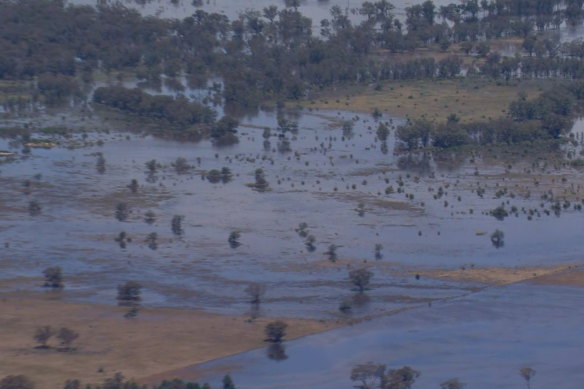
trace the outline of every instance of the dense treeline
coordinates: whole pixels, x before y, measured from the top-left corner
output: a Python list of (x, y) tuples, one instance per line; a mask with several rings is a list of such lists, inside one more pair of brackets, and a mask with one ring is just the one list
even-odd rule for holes
[(151, 95), (137, 88), (131, 89), (118, 86), (101, 87), (96, 90), (93, 98), (95, 102), (142, 116), (158, 119), (164, 119), (177, 126), (184, 127), (200, 124), (210, 124), (214, 123), (216, 114), (213, 110), (198, 103), (188, 101), (187, 98), (181, 95), (176, 98), (164, 95)]
[(469, 145), (485, 145), (497, 143), (504, 143), (511, 144), (529, 141), (558, 139), (570, 130), (573, 124), (574, 116), (581, 111), (584, 100), (584, 82), (580, 81), (566, 85), (559, 85), (545, 92), (538, 98), (529, 101), (524, 95), (509, 105), (508, 117), (500, 119), (481, 122), (465, 123), (460, 123), (456, 115), (450, 115), (445, 123), (437, 123), (424, 120), (414, 120), (398, 128), (397, 136), (403, 147), (409, 150), (431, 146), (441, 148), (445, 148)]
[[(132, 380), (128, 380), (120, 373), (116, 373), (113, 377), (105, 379), (102, 385), (84, 385), (78, 380), (67, 380), (62, 389), (211, 389), (211, 386), (207, 383), (202, 384), (180, 380), (181, 379), (166, 380), (158, 384), (152, 385), (141, 385)], [(27, 377), (23, 375), (9, 375), (0, 380), (0, 388), (5, 389), (35, 389), (36, 385)], [(222, 381), (222, 389), (235, 389), (235, 385), (230, 375), (225, 375)]]
[[(435, 44), (444, 49), (454, 43), (475, 41), (478, 55), (489, 54), (483, 40), (508, 36), (530, 37), (537, 31), (557, 28), (566, 21), (580, 20), (583, 0), (463, 0), (458, 3), (437, 8), (431, 0), (407, 8), (405, 23), (392, 14), (393, 5), (385, 0), (367, 2), (358, 10), (366, 19), (355, 25), (340, 7), (332, 7), (330, 18), (322, 21), (320, 34), (314, 34), (312, 21), (293, 7), (279, 9), (273, 5), (258, 11), (247, 11), (234, 21), (222, 15), (207, 13), (201, 10), (181, 20), (169, 20), (143, 16), (120, 5), (68, 6), (61, 0), (0, 0), (0, 79), (30, 79), (42, 76), (53, 93), (45, 88), (45, 95), (59, 98), (64, 92), (75, 93), (77, 80), (90, 81), (94, 71), (131, 71), (139, 78), (147, 82), (159, 82), (162, 75), (172, 78), (182, 74), (196, 82), (202, 82), (212, 76), (220, 76), (224, 82), (223, 94), (226, 101), (254, 107), (265, 98), (298, 98), (308, 95), (313, 90), (349, 82), (372, 82), (387, 79), (401, 79), (425, 77), (451, 77), (460, 75), (460, 59), (398, 61), (382, 52), (399, 52)], [(490, 58), (491, 72), (512, 64)], [(525, 74), (542, 74), (542, 70), (529, 70), (536, 66), (527, 62)], [(570, 62), (555, 65), (565, 69), (577, 66)]]
[(209, 136), (218, 145), (232, 144), (238, 141), (236, 136), (238, 121), (227, 115), (216, 121), (216, 112), (200, 103), (190, 101), (182, 95), (175, 98), (164, 95), (151, 95), (137, 88), (131, 89), (118, 86), (102, 87), (95, 90), (93, 98), (94, 102), (129, 113), (148, 118), (162, 120), (172, 125), (172, 128), (166, 128), (164, 134), (177, 138), (196, 140)]

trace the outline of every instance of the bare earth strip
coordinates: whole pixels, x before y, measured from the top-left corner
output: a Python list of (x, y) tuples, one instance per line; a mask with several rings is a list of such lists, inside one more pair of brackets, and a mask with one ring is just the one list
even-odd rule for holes
[[(264, 346), (264, 326), (273, 319), (262, 318), (250, 323), (247, 317), (221, 315), (208, 313), (159, 308), (144, 309), (136, 319), (123, 319), (124, 308), (117, 307), (65, 302), (50, 292), (25, 294), (20, 292), (0, 294), (0, 377), (12, 374), (26, 374), (42, 389), (61, 389), (66, 379), (80, 379), (85, 383), (99, 383), (116, 372), (122, 372), (126, 377), (138, 379)], [(68, 327), (80, 334), (76, 350), (71, 352), (60, 352), (56, 350), (56, 338), (50, 341), (53, 347), (47, 350), (37, 349), (32, 337), (38, 326), (50, 325), (55, 328)], [(334, 323), (313, 320), (285, 319), (289, 326), (287, 339), (291, 339), (326, 330), (335, 327)]]
[(575, 265), (559, 265), (552, 267), (527, 267), (515, 268), (497, 267), (475, 268), (470, 268), (454, 270), (435, 270), (418, 272), (418, 274), (429, 277), (446, 279), (456, 281), (477, 282), (492, 285), (505, 285), (534, 279), (545, 279), (545, 277), (552, 277), (549, 279), (557, 279), (560, 285), (561, 275), (575, 268)]

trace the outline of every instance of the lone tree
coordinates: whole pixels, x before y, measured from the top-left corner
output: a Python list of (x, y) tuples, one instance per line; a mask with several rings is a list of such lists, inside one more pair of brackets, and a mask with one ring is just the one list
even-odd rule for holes
[(150, 249), (152, 250), (156, 250), (158, 247), (158, 245), (157, 240), (158, 236), (156, 232), (151, 232), (153, 233), (148, 234), (145, 240), (145, 241)]
[(250, 301), (251, 304), (260, 304), (262, 298), (266, 291), (266, 286), (258, 283), (252, 283), (246, 287), (245, 292), (246, 293), (250, 296), (251, 300)]
[(364, 269), (356, 269), (349, 272), (349, 277), (352, 282), (361, 294), (364, 292), (372, 277), (373, 273), (369, 270), (362, 268)]
[(23, 375), (9, 375), (0, 380), (0, 389), (35, 389), (34, 383), (27, 377)]
[(521, 376), (525, 379), (527, 386), (528, 389), (532, 388), (531, 387), (530, 383), (532, 378), (535, 376), (536, 372), (535, 370), (529, 367), (524, 367), (519, 370)]
[(222, 381), (223, 385), (223, 389), (234, 389), (236, 388), (234, 383), (230, 375), (225, 375)]
[(316, 239), (314, 236), (314, 235), (311, 234), (307, 236), (305, 240), (305, 245), (306, 249), (310, 252), (314, 252), (316, 249), (315, 243)]
[(350, 379), (358, 384), (353, 387), (360, 389), (371, 389), (381, 387), (383, 380), (384, 382), (386, 366), (382, 364), (377, 364), (372, 362), (368, 362), (363, 364), (358, 365), (352, 369)]
[(376, 244), (375, 245), (375, 253), (374, 255), (376, 260), (381, 260), (383, 257), (382, 251), (383, 249), (383, 245), (379, 243), (378, 243)]
[(386, 376), (387, 387), (389, 388), (410, 389), (413, 385), (418, 377), (420, 376), (420, 372), (408, 366), (401, 367), (403, 368), (393, 370), (389, 370)]
[(240, 236), (241, 238), (241, 233), (237, 231), (233, 231), (229, 234), (228, 241), (228, 242), (231, 248), (234, 249), (235, 249), (241, 245), (240, 241), (239, 243)]
[(265, 329), (265, 333), (267, 337), (267, 341), (274, 343), (280, 343), (285, 336), (288, 325), (282, 321), (275, 321), (266, 325)]
[(116, 205), (115, 212), (115, 216), (117, 220), (122, 222), (127, 220), (129, 216), (130, 212), (130, 210), (129, 206), (125, 203), (121, 202)]
[(337, 251), (338, 246), (334, 244), (330, 244), (327, 251), (324, 254), (328, 256), (329, 261), (334, 262), (332, 263), (336, 262), (337, 258), (337, 256), (336, 249)]
[(156, 221), (156, 214), (152, 211), (148, 211), (145, 213), (145, 217), (144, 219), (147, 224), (154, 224)]
[(178, 157), (172, 165), (177, 173), (180, 174), (184, 174), (188, 172), (192, 167), (192, 166), (188, 164), (187, 160), (183, 157)]
[(61, 267), (57, 266), (51, 267), (46, 268), (43, 272), (45, 278), (44, 287), (53, 288), (63, 288), (64, 284), (63, 285), (63, 280)]
[(448, 380), (441, 383), (440, 386), (441, 389), (460, 389), (464, 388), (465, 384), (461, 382), (458, 378), (453, 378)]
[(79, 337), (78, 333), (68, 328), (64, 327), (59, 330), (56, 336), (59, 339), (61, 348), (59, 349), (62, 351), (68, 351), (72, 350), (72, 345), (75, 340)]
[(31, 216), (37, 216), (41, 214), (42, 210), (40, 203), (35, 200), (31, 201), (30, 200), (28, 207), (28, 211)]
[(155, 174), (157, 170), (158, 166), (157, 160), (153, 159), (146, 162), (145, 165), (149, 174)]
[(492, 233), (490, 238), (492, 243), (494, 247), (498, 249), (504, 246), (504, 232), (498, 229), (496, 231)]
[(139, 185), (137, 180), (133, 178), (128, 186), (128, 187), (133, 194), (137, 193), (138, 189), (139, 189)]
[(181, 236), (184, 232), (183, 228), (182, 227), (182, 222), (184, 218), (185, 217), (180, 215), (176, 215), (172, 217), (171, 225), (171, 229), (174, 235)]
[(117, 295), (118, 305), (123, 306), (134, 306), (139, 304), (141, 300), (141, 292), (142, 286), (140, 283), (133, 281), (129, 281), (124, 284), (118, 286), (118, 293)]
[(38, 327), (33, 337), (35, 339), (34, 340), (40, 345), (36, 347), (44, 349), (49, 348), (48, 343), (49, 339), (54, 335), (55, 335), (55, 332), (51, 326)]
[(253, 188), (258, 191), (265, 191), (269, 189), (269, 184), (265, 178), (265, 175), (263, 169), (259, 168), (257, 169), (256, 169), (254, 173), (255, 177), (255, 183), (253, 184)]

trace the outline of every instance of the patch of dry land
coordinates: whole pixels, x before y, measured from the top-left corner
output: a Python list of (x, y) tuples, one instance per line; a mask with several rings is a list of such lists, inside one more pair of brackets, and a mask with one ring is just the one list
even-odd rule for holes
[[(60, 292), (32, 293), (0, 293), (0, 376), (26, 374), (42, 389), (61, 389), (66, 379), (79, 379), (85, 383), (98, 383), (118, 372), (137, 380), (172, 370), (264, 346), (264, 326), (274, 319), (260, 318), (252, 322), (243, 316), (229, 316), (209, 313), (160, 308), (146, 308), (134, 319), (124, 319), (125, 308), (62, 301)], [(79, 333), (76, 349), (69, 352), (57, 351), (57, 339), (50, 339), (50, 349), (38, 349), (32, 337), (38, 326), (49, 325), (56, 329), (67, 327)], [(334, 328), (335, 323), (312, 320), (284, 319), (289, 326), (287, 340)]]
[[(560, 275), (574, 269), (573, 265), (561, 265), (552, 267), (525, 267), (517, 268), (495, 267), (487, 267), (481, 268), (477, 267), (454, 270), (436, 270), (417, 272), (418, 274), (429, 277), (446, 279), (456, 281), (477, 282), (492, 285), (505, 285), (530, 280), (537, 280), (549, 278), (550, 280), (555, 278), (559, 282)], [(584, 286), (584, 279), (582, 283)]]
[(576, 286), (580, 287), (584, 286), (584, 270), (580, 268), (578, 269), (572, 269), (562, 272), (554, 273), (539, 277), (533, 280), (532, 282), (539, 285), (553, 285)]
[(470, 78), (439, 80), (415, 80), (386, 82), (378, 88), (372, 86), (366, 87), (339, 88), (314, 97), (310, 100), (303, 103), (305, 107), (311, 108), (349, 110), (370, 114), (376, 108), (383, 112), (399, 117), (419, 118), (424, 117), (430, 120), (444, 121), (449, 114), (453, 113), (459, 116), (463, 122), (477, 121), (499, 118), (506, 115), (509, 104), (518, 98), (518, 93), (523, 92), (530, 98), (536, 98), (546, 86), (546, 82), (537, 82), (532, 80), (497, 83), (493, 81)]

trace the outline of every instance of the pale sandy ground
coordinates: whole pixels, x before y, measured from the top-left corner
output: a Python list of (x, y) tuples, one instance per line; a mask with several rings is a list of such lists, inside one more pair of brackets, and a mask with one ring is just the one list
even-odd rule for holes
[[(274, 319), (260, 318), (253, 322), (248, 322), (248, 317), (219, 315), (208, 313), (159, 308), (144, 309), (135, 320), (122, 318), (127, 309), (121, 307), (65, 302), (55, 293), (18, 293), (0, 293), (0, 377), (12, 374), (26, 374), (37, 384), (37, 388), (48, 389), (61, 388), (67, 379), (79, 379), (85, 383), (100, 383), (117, 372), (121, 372), (128, 378), (138, 379), (259, 347), (264, 346), (264, 326)], [(37, 327), (43, 325), (50, 325), (55, 328), (68, 327), (80, 333), (75, 352), (59, 352), (54, 348), (47, 350), (35, 349), (36, 345), (32, 337)], [(326, 330), (335, 327), (337, 323), (312, 320), (285, 319), (289, 326), (287, 340)], [(51, 343), (56, 346), (56, 338)]]
[(573, 265), (560, 265), (551, 267), (519, 267), (515, 268), (497, 267), (480, 267), (452, 270), (439, 270), (421, 271), (416, 273), (423, 276), (446, 279), (456, 281), (476, 282), (493, 285), (505, 285), (530, 280), (537, 282), (541, 282), (546, 279), (550, 280), (547, 284), (556, 284), (563, 285), (565, 280), (576, 278), (580, 279), (580, 284), (584, 285), (584, 280), (581, 278), (584, 273)]
[(554, 285), (577, 286), (584, 286), (584, 271), (581, 267), (577, 269), (573, 269), (563, 272), (555, 273), (542, 276), (532, 280), (532, 283), (540, 285)]
[[(0, 377), (12, 374), (26, 374), (42, 389), (61, 389), (66, 379), (79, 379), (86, 383), (98, 384), (118, 371), (127, 377), (149, 383), (165, 378), (173, 378), (168, 375), (184, 367), (264, 346), (264, 326), (274, 318), (260, 318), (250, 323), (248, 316), (228, 316), (209, 313), (160, 308), (146, 308), (134, 319), (124, 319), (125, 308), (63, 301), (63, 292), (33, 292), (20, 291), (0, 293)], [(490, 285), (503, 285), (525, 281), (542, 285), (584, 286), (584, 270), (581, 266), (559, 265), (552, 267), (501, 268), (497, 267), (448, 270), (417, 271), (421, 276), (461, 281), (479, 282)], [(56, 351), (56, 339), (49, 342), (53, 347), (47, 350), (37, 349), (32, 336), (37, 328), (43, 325), (50, 325), (55, 328), (68, 327), (80, 333), (76, 350), (69, 352)], [(289, 326), (287, 340), (331, 329), (352, 322), (285, 319)], [(382, 314), (396, 314), (411, 307)], [(354, 322), (372, 319), (368, 316)]]

